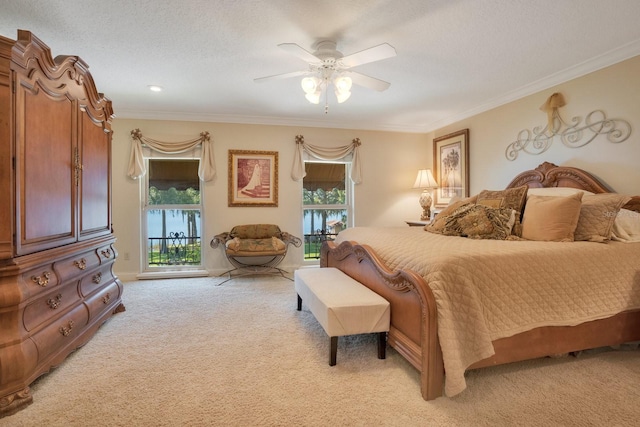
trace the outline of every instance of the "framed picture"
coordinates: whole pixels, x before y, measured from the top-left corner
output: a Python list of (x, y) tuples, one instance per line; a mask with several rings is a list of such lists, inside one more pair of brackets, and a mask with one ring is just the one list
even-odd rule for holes
[(455, 197), (469, 197), (469, 164), (468, 160), (469, 140), (469, 128), (440, 137), (433, 139), (434, 153), (434, 168), (435, 176), (439, 186), (436, 190), (435, 206), (446, 206)]
[(228, 206), (232, 207), (243, 206), (259, 206), (278, 207), (278, 152), (229, 150), (228, 167)]

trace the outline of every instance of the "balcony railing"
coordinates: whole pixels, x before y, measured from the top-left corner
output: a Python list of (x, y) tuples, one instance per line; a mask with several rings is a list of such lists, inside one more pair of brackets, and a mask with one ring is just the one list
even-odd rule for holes
[(304, 259), (307, 260), (320, 259), (320, 247), (324, 241), (333, 241), (337, 235), (337, 233), (331, 233), (326, 230), (318, 230), (312, 234), (304, 234)]
[(201, 265), (201, 242), (199, 236), (187, 236), (182, 232), (170, 232), (168, 237), (152, 237), (148, 238), (148, 262), (149, 266), (169, 266), (192, 265)]

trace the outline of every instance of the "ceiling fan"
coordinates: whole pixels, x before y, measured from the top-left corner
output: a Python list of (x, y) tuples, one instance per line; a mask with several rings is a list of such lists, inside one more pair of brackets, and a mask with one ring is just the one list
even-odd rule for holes
[(306, 94), (305, 96), (310, 103), (318, 104), (323, 92), (325, 96), (325, 114), (328, 110), (328, 105), (326, 101), (326, 94), (330, 84), (334, 85), (337, 99), (339, 103), (346, 101), (351, 94), (350, 90), (352, 84), (378, 91), (384, 91), (390, 87), (391, 83), (350, 70), (354, 67), (396, 56), (396, 49), (387, 43), (382, 44), (345, 56), (336, 49), (337, 45), (334, 40), (321, 40), (315, 44), (315, 51), (312, 53), (294, 43), (285, 43), (277, 45), (282, 49), (298, 57), (308, 63), (308, 69), (253, 79), (257, 83), (301, 76), (307, 76), (301, 80), (302, 87)]

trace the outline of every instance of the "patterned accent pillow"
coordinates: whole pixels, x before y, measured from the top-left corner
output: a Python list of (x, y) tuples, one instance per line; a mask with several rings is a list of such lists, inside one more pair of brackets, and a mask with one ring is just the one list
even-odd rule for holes
[[(444, 224), (440, 230), (436, 231), (440, 234), (478, 239), (506, 240), (510, 235), (514, 224), (516, 220), (516, 211), (512, 209), (491, 208), (483, 205), (471, 204), (465, 204), (457, 209), (449, 215), (440, 219)], [(431, 231), (427, 227), (427, 231)]]
[(475, 203), (475, 195), (474, 198), (468, 199), (462, 199), (452, 202), (437, 215), (432, 222), (424, 227), (425, 230), (433, 233), (440, 234), (444, 234), (443, 231), (445, 228), (448, 217), (464, 207), (474, 205)]
[(521, 237), (521, 228), (520, 224), (527, 196), (528, 185), (523, 186), (509, 189), (496, 191), (490, 190), (483, 190), (478, 195), (477, 204), (494, 208), (511, 209), (516, 210), (516, 222), (511, 233)]
[(471, 205), (457, 212), (449, 217), (445, 229), (447, 234), (477, 239), (505, 240), (510, 236), (516, 219), (516, 211), (512, 209), (493, 208), (482, 205)]
[(259, 239), (270, 238), (273, 236), (280, 237), (281, 231), (277, 225), (273, 224), (247, 224), (233, 227), (230, 233), (231, 237), (237, 237), (241, 239)]
[(269, 253), (274, 252), (279, 252), (284, 250), (287, 246), (281, 240), (275, 237), (259, 239), (241, 239), (236, 237), (230, 240), (226, 243), (227, 251), (230, 253), (245, 252), (254, 252), (258, 253), (263, 252)]
[(602, 193), (604, 194), (585, 195), (582, 199), (580, 214), (574, 236), (574, 240), (579, 241), (604, 242), (609, 241), (612, 235), (614, 222), (622, 206), (626, 204), (631, 198), (627, 196), (614, 193)]

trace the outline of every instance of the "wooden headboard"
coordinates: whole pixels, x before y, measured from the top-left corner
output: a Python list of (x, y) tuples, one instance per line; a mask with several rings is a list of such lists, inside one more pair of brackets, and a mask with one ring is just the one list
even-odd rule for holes
[[(613, 192), (608, 186), (589, 173), (579, 168), (558, 166), (552, 163), (544, 162), (535, 169), (526, 171), (519, 174), (508, 184), (507, 188), (519, 187), (525, 185), (531, 188), (562, 187), (568, 187), (580, 189), (594, 193), (604, 193)], [(631, 200), (623, 207), (640, 213), (640, 196), (633, 196)]]

